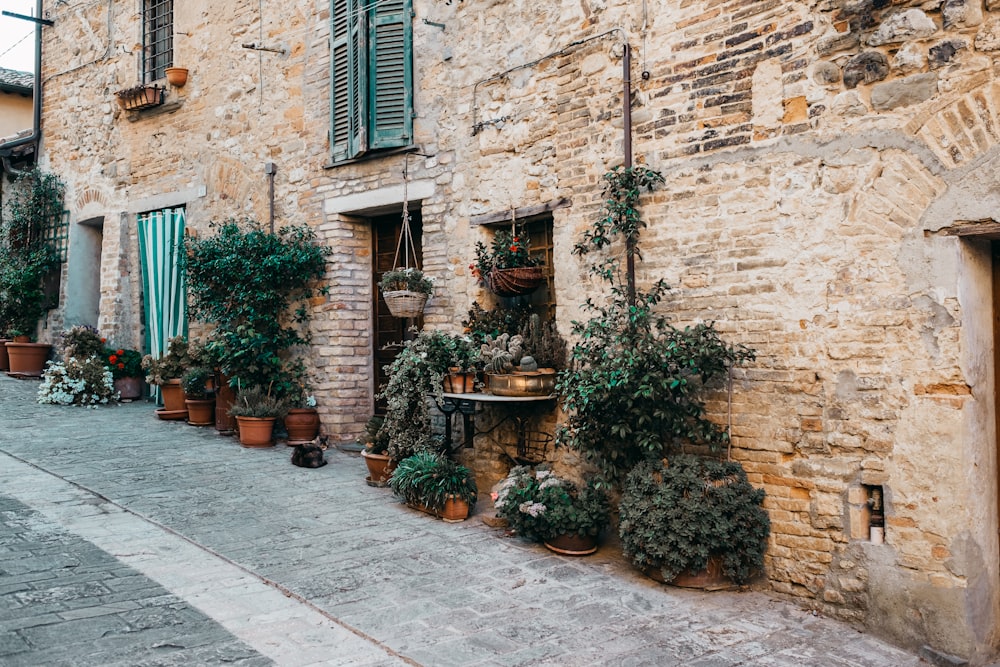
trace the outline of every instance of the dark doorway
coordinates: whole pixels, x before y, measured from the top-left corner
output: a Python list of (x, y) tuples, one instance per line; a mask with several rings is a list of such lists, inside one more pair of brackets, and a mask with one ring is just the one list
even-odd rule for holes
[[(371, 222), (373, 229), (373, 264), (374, 352), (373, 366), (377, 392), (388, 381), (383, 367), (392, 363), (398, 353), (398, 345), (404, 340), (413, 336), (407, 332), (408, 328), (414, 326), (419, 329), (423, 323), (422, 319), (400, 319), (391, 315), (377, 286), (383, 273), (394, 268), (397, 246), (402, 228), (402, 210), (398, 213), (372, 218)], [(420, 211), (411, 211), (410, 227), (417, 257), (421, 257), (421, 232), (422, 228)], [(385, 402), (376, 400), (374, 406), (375, 414), (385, 414)], [(403, 253), (400, 249), (399, 264), (403, 264)]]

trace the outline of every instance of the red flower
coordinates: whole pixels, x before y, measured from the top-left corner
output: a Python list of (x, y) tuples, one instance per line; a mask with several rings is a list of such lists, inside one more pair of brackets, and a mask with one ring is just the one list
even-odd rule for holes
[(124, 354), (124, 350), (120, 349), (118, 350), (117, 351), (117, 355), (121, 356), (122, 355)]
[(125, 367), (124, 363), (118, 363), (117, 366), (118, 369), (123, 370)]
[(509, 250), (514, 253), (518, 252), (519, 248), (517, 245), (511, 245)]
[(519, 243), (520, 239), (518, 236), (514, 236), (512, 240), (515, 243)]
[(110, 363), (114, 364), (117, 362), (118, 358), (116, 355), (110, 355), (109, 360)]
[(104, 337), (103, 337), (100, 339), (102, 343), (106, 343), (107, 339)]

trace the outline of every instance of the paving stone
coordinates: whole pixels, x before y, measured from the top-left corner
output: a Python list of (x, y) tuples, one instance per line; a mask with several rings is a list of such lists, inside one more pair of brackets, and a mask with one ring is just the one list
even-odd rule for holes
[[(562, 557), (475, 520), (449, 525), (400, 505), (387, 490), (364, 485), (364, 464), (356, 455), (330, 450), (325, 468), (304, 471), (289, 464), (287, 448), (246, 450), (214, 432), (156, 420), (145, 402), (80, 411), (36, 405), (25, 385), (0, 376), (0, 433), (14, 433), (0, 442), (0, 643), (24, 665), (130, 665), (432, 665), (474, 667), (533, 665), (863, 665), (867, 667), (917, 667), (917, 657), (761, 592), (704, 593), (664, 587), (631, 570), (611, 543), (587, 560)], [(15, 571), (25, 554), (36, 553), (40, 571)], [(51, 644), (70, 632), (74, 655)], [(37, 422), (44, 425), (37, 434), (26, 427)], [(48, 605), (64, 605), (58, 613), (48, 613)]]

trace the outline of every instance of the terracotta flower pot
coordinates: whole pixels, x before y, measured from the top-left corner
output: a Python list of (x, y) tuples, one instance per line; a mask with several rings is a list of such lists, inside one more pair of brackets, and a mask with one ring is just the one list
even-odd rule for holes
[(165, 382), (164, 384), (160, 385), (160, 389), (165, 411), (170, 412), (177, 412), (186, 410), (184, 396), (179, 379), (173, 379)]
[(705, 569), (696, 572), (689, 570), (681, 573), (669, 582), (665, 580), (658, 568), (652, 568), (645, 570), (646, 575), (661, 583), (667, 583), (679, 587), (696, 588), (710, 591), (715, 590), (722, 590), (733, 587), (733, 581), (722, 572), (722, 562), (720, 557), (710, 555)]
[(169, 84), (176, 87), (182, 87), (186, 84), (188, 77), (188, 69), (180, 67), (167, 67), (165, 71), (166, 78)]
[(214, 425), (215, 421), (214, 411), (215, 403), (215, 399), (186, 399), (185, 402), (188, 412), (188, 423), (197, 426), (209, 426)]
[(440, 517), (447, 522), (459, 522), (463, 521), (469, 516), (470, 508), (468, 504), (465, 500), (452, 497), (446, 500), (443, 508), (439, 513)]
[(215, 410), (215, 428), (222, 434), (230, 434), (235, 430), (236, 424), (235, 418), (230, 415), (229, 412), (235, 400), (235, 391), (230, 387), (228, 378), (220, 373), (216, 381), (217, 388)]
[(319, 415), (315, 408), (294, 408), (289, 410), (283, 421), (288, 434), (287, 445), (293, 446), (310, 442), (317, 437), (320, 425)]
[(122, 377), (114, 380), (114, 387), (119, 395), (119, 400), (136, 400), (142, 397), (144, 380), (142, 377)]
[(396, 466), (396, 462), (388, 455), (374, 454), (363, 451), (362, 456), (368, 468), (369, 474), (368, 483), (373, 486), (383, 487), (387, 485), (390, 477)]
[(582, 536), (575, 533), (573, 534), (565, 534), (554, 537), (544, 541), (544, 545), (552, 551), (563, 555), (576, 556), (590, 555), (596, 552), (598, 548), (597, 544), (597, 540), (595, 536)]
[(450, 371), (444, 378), (444, 391), (448, 393), (471, 393), (475, 391), (476, 372), (466, 372)]
[(276, 418), (272, 417), (252, 417), (236, 416), (238, 426), (240, 443), (243, 447), (252, 448), (262, 448), (274, 446), (273, 429)]
[(19, 342), (7, 342), (6, 349), (9, 359), (9, 372), (32, 377), (40, 377), (43, 373), (44, 367), (52, 348), (50, 344)]
[(9, 357), (6, 348), (6, 343), (12, 339), (6, 338), (0, 338), (0, 371), (9, 371)]

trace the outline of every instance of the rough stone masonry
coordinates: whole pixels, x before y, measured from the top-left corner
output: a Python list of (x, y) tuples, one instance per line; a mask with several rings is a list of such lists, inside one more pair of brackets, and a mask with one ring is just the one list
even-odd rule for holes
[[(551, 208), (557, 321), (566, 333), (587, 296), (599, 296), (570, 247), (601, 210), (600, 175), (624, 160), (624, 87), (629, 86), (634, 159), (664, 173), (667, 186), (643, 199), (644, 235), (640, 280), (666, 279), (674, 288), (666, 309), (678, 324), (713, 319), (729, 340), (755, 347), (758, 360), (734, 376), (731, 405), (726, 387), (711, 396), (712, 416), (732, 429), (735, 456), (765, 491), (773, 526), (765, 583), (828, 614), (856, 621), (904, 644), (981, 663), (997, 653), (1000, 610), (993, 307), (1000, 128), (1000, 1), (683, 0), (678, 2), (610, 0), (413, 1), (414, 155), (387, 153), (331, 165), (329, 138), (330, 4), (298, 0), (276, 9), (240, 0), (175, 5), (174, 62), (192, 70), (186, 87), (169, 89), (166, 104), (146, 112), (123, 111), (112, 94), (135, 83), (141, 24), (134, 11), (107, 0), (80, 7), (46, 2), (55, 26), (44, 30), (44, 167), (66, 179), (73, 239), (98, 238), (100, 269), (71, 252), (65, 276), (98, 274), (100, 328), (122, 344), (141, 344), (141, 301), (135, 215), (167, 206), (185, 206), (190, 233), (208, 234), (210, 220), (268, 214), (267, 161), (277, 164), (275, 209), (278, 224), (308, 222), (336, 249), (328, 271), (330, 297), (314, 304), (312, 364), (324, 425), (339, 439), (357, 436), (373, 408), (372, 216), (402, 211), (406, 162), (408, 205), (422, 213), (423, 267), (437, 282), (425, 326), (457, 331), (472, 301), (492, 302), (467, 272), (475, 241), (491, 237), (490, 225), (470, 224), (479, 216)], [(473, 462), (484, 486), (500, 477), (508, 465), (482, 437)], [(868, 540), (868, 502), (877, 490), (886, 500), (885, 544)], [(65, 309), (52, 313), (44, 336), (52, 337), (64, 322)], [(626, 41), (633, 57), (627, 85), (621, 64)], [(64, 280), (64, 306), (82, 282)], [(249, 41), (273, 46), (271, 51), (243, 48)]]

